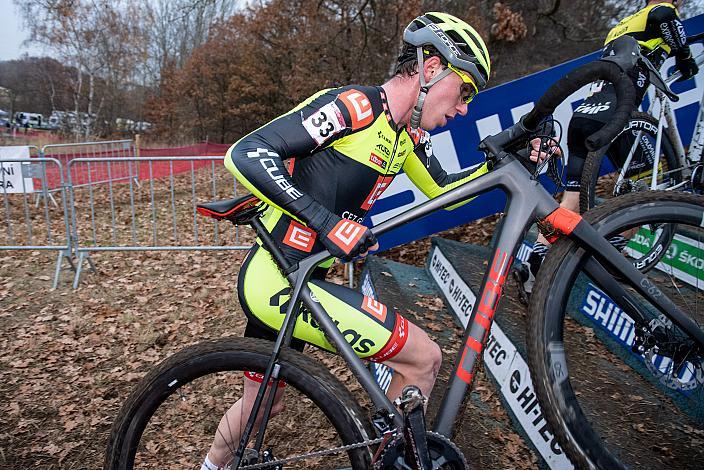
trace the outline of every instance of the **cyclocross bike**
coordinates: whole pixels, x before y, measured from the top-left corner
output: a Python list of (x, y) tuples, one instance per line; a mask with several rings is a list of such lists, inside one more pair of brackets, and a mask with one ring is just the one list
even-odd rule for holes
[[(580, 212), (585, 212), (596, 205), (599, 198), (606, 198), (644, 190), (675, 190), (704, 191), (704, 166), (702, 162), (702, 152), (704, 148), (704, 92), (700, 100), (698, 113), (691, 142), (685, 151), (674, 114), (669, 101), (679, 99), (668, 87), (682, 76), (679, 70), (664, 81), (665, 87), (655, 87), (655, 98), (646, 113), (635, 111), (622, 132), (630, 132), (636, 137), (632, 146), (620, 165), (611, 158), (610, 162), (616, 169), (603, 175), (603, 149), (589, 153), (585, 161), (580, 188)], [(687, 38), (689, 44), (702, 41), (704, 37), (704, 33)], [(695, 57), (700, 68), (704, 63), (704, 52)], [(660, 78), (659, 72), (651, 69), (651, 77), (656, 79)], [(639, 145), (642, 151), (639, 155), (638, 149)]]
[[(546, 260), (531, 300), (527, 341), (531, 372), (545, 416), (571, 460), (578, 466), (608, 468), (688, 465), (701, 460), (704, 446), (692, 444), (701, 436), (702, 418), (696, 412), (702, 400), (690, 398), (703, 378), (704, 341), (699, 306), (704, 304), (702, 286), (686, 284), (660, 272), (642, 274), (604, 238), (629, 228), (659, 221), (685, 227), (698, 244), (704, 237), (704, 198), (690, 194), (649, 192), (621, 197), (583, 217), (562, 209), (536, 179), (539, 171), (514, 152), (524, 147), (540, 124), (568, 94), (599, 78), (617, 84), (618, 107), (615, 121), (588, 139), (590, 148), (600, 148), (623, 128), (634, 100), (632, 84), (616, 64), (599, 60), (576, 69), (550, 88), (531, 112), (513, 126), (482, 141), (480, 147), (493, 168), (489, 173), (409, 210), (373, 228), (377, 237), (433, 212), (497, 188), (508, 196), (505, 212), (453, 371), (431, 431), (426, 430), (422, 397), (410, 386), (395, 403), (388, 399), (326, 311), (315, 301), (307, 282), (317, 265), (331, 257), (327, 252), (315, 254), (291, 266), (260, 221), (261, 204), (251, 196), (201, 205), (200, 212), (252, 226), (291, 284), (290, 301), (283, 304), (284, 323), (275, 342), (249, 338), (230, 338), (196, 344), (165, 360), (139, 383), (118, 414), (108, 444), (105, 467), (112, 469), (170, 467), (193, 468), (202, 461), (224, 412), (242, 395), (244, 371), (261, 374), (261, 385), (240, 441), (232, 443), (233, 468), (380, 468), (463, 469), (468, 467), (462, 452), (451, 441), (456, 418), (474, 378), (510, 268), (526, 231), (536, 219), (550, 239), (558, 239)], [(332, 372), (313, 358), (288, 348), (297, 319), (317, 322), (346, 364), (332, 366)], [(591, 323), (578, 306), (588, 289), (587, 305), (599, 311), (591, 319), (620, 312), (628, 321), (631, 343), (623, 346)], [(285, 387), (284, 411), (270, 419), (275, 394)], [(359, 384), (352, 393), (336, 376), (348, 377), (351, 370)], [(662, 384), (673, 382), (690, 387), (685, 392)], [(254, 433), (254, 416), (261, 415), (261, 426)]]

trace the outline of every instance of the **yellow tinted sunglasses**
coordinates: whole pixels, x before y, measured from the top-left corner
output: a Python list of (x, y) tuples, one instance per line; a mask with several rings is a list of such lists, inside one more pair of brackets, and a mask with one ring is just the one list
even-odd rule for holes
[(448, 68), (457, 74), (461, 79), (463, 83), (460, 88), (460, 98), (463, 103), (468, 104), (471, 102), (478, 92), (478, 88), (472, 79), (468, 74), (461, 70), (448, 63)]

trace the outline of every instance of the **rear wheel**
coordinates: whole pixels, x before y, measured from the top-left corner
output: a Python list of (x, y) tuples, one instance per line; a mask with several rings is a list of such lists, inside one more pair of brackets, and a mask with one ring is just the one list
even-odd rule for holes
[[(611, 156), (611, 158), (603, 158), (603, 151), (589, 152), (585, 162), (580, 185), (580, 212), (583, 213), (617, 196), (650, 190), (652, 181), (653, 164), (648, 162), (643, 152), (636, 152), (626, 169), (625, 175), (621, 180), (620, 173), (623, 167), (615, 162), (626, 162), (627, 155)], [(665, 224), (651, 224), (647, 229), (653, 242), (650, 250), (633, 259), (634, 264), (641, 272), (646, 272), (657, 264), (668, 248), (675, 233), (675, 227)], [(666, 190), (682, 182), (682, 172), (672, 144), (667, 133), (662, 131), (660, 162), (657, 175), (657, 190)], [(618, 138), (623, 138), (623, 134), (630, 133), (635, 137), (641, 132), (641, 148), (656, 149), (657, 127), (657, 120), (647, 113), (634, 112), (627, 126)], [(618, 151), (619, 145), (611, 145), (610, 152)], [(626, 152), (630, 152), (632, 146), (621, 144), (620, 148), (628, 147)], [(630, 237), (634, 234), (623, 234)]]
[[(273, 343), (252, 338), (238, 338), (203, 343), (187, 348), (166, 360), (142, 380), (121, 409), (112, 431), (106, 456), (105, 468), (116, 469), (177, 467), (182, 468), (196, 468), (201, 464), (215, 435), (220, 419), (242, 394), (245, 371), (264, 372), (272, 352)], [(287, 383), (284, 394), (284, 411), (271, 419), (266, 430), (262, 451), (268, 451), (270, 458), (286, 459), (367, 441), (372, 436), (368, 423), (356, 402), (344, 386), (321, 365), (296, 351), (285, 348), (280, 355), (280, 378)], [(354, 449), (322, 455), (312, 455), (287, 463), (294, 468), (345, 468), (364, 469), (370, 467), (371, 451), (367, 445)]]
[[(557, 242), (549, 252), (537, 278), (530, 306), (531, 317), (528, 349), (534, 383), (545, 417), (555, 431), (560, 444), (576, 466), (598, 468), (691, 468), (693, 462), (704, 460), (704, 347), (623, 281), (617, 279), (636, 304), (632, 306), (647, 319), (641, 327), (582, 270), (590, 255), (567, 238)], [(647, 192), (619, 197), (586, 214), (585, 218), (605, 237), (656, 223), (672, 224), (676, 231), (673, 242), (659, 264), (648, 273), (648, 280), (703, 330), (704, 319), (704, 197), (675, 192)], [(640, 231), (630, 241), (623, 256), (636, 257), (650, 248), (648, 236)]]

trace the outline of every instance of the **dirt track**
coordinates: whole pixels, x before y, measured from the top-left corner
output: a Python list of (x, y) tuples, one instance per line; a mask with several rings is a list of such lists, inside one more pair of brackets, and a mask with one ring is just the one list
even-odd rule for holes
[[(0, 347), (3, 353), (0, 363), (0, 465), (4, 468), (97, 468), (101, 466), (108, 432), (119, 406), (136, 383), (153, 365), (184, 346), (203, 339), (242, 334), (245, 318), (236, 302), (235, 289), (238, 269), (243, 256), (241, 252), (157, 252), (92, 254), (99, 274), (85, 273), (79, 290), (71, 290), (72, 273), (65, 268), (58, 289), (50, 290), (55, 260), (54, 252), (2, 252), (0, 262), (4, 268), (0, 278)], [(419, 262), (425, 257), (427, 241), (391, 251), (390, 256), (406, 262)], [(460, 238), (471, 232), (474, 236), (487, 236), (486, 224), (479, 229), (456, 231), (449, 236)], [(340, 265), (332, 274), (342, 283)], [(514, 467), (518, 462), (507, 459), (506, 464)], [(347, 373), (347, 382), (354, 381)]]

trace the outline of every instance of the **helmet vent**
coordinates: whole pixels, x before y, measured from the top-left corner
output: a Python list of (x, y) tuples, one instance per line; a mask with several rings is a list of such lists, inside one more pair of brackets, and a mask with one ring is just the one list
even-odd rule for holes
[(441, 18), (432, 14), (425, 14), (424, 16), (429, 19), (433, 22), (437, 24), (441, 24), (445, 22), (444, 19)]
[(445, 32), (462, 51), (463, 52), (470, 55), (473, 55), (471, 50), (469, 46), (466, 42), (465, 39), (460, 36), (457, 32), (453, 30), (445, 31)]

